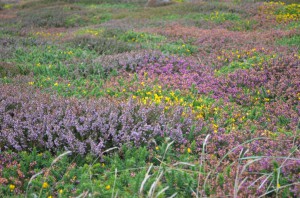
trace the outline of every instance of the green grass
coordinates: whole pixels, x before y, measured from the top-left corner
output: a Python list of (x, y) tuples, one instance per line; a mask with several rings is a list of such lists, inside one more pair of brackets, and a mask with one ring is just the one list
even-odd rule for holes
[(299, 47), (300, 45), (300, 35), (294, 35), (290, 37), (285, 37), (277, 41), (277, 42), (279, 45), (294, 46)]

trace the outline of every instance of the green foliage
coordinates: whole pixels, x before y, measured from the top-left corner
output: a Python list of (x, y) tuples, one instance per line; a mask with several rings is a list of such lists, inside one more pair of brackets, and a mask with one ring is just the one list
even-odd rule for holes
[(285, 37), (277, 41), (278, 44), (280, 45), (295, 46), (300, 46), (300, 37), (299, 35), (295, 35), (290, 37)]
[[(86, 157), (82, 156), (69, 156), (62, 153), (61, 157), (56, 158), (48, 152), (43, 153), (39, 153), (35, 147), (32, 152), (21, 152), (13, 159), (19, 166), (11, 166), (3, 169), (1, 177), (10, 178), (10, 180), (7, 184), (0, 187), (0, 194), (5, 195), (13, 195), (17, 190), (25, 193), (28, 185), (28, 194), (38, 194), (41, 196), (73, 196), (78, 195), (88, 190), (93, 196), (111, 196), (113, 189), (118, 191), (119, 196), (125, 197), (129, 196), (133, 197), (137, 197), (143, 180), (149, 167), (149, 163), (155, 164), (155, 168), (152, 169), (151, 177), (145, 184), (142, 192), (146, 195), (151, 186), (156, 179), (160, 171), (164, 170), (164, 174), (157, 187), (157, 192), (168, 185), (169, 188), (164, 195), (169, 196), (180, 190), (179, 196), (187, 196), (191, 193), (191, 189), (195, 189), (197, 184), (197, 177), (184, 169), (189, 171), (189, 167), (183, 165), (178, 167), (180, 170), (174, 169), (164, 164), (174, 163), (174, 160), (193, 160), (194, 158), (191, 153), (185, 152), (180, 154), (174, 150), (166, 142), (151, 148), (142, 147), (138, 148), (124, 145), (116, 151), (112, 151), (101, 159), (95, 156), (87, 155)], [(8, 185), (16, 185), (15, 189), (10, 191)], [(42, 172), (35, 177), (32, 177), (34, 173)], [(17, 185), (15, 182), (19, 180), (23, 183)], [(11, 155), (15, 153), (9, 152), (5, 153)], [(163, 163), (157, 159), (163, 160)], [(31, 177), (30, 183), (28, 183)]]
[(154, 35), (146, 33), (142, 33), (138, 32), (129, 31), (125, 33), (121, 35), (120, 35), (119, 39), (126, 42), (130, 42), (147, 43), (158, 43), (163, 41), (166, 40), (166, 37), (158, 35)]
[(234, 21), (233, 25), (230, 27), (228, 29), (236, 31), (250, 31), (254, 29), (258, 22), (254, 20), (238, 20)]
[(221, 23), (225, 21), (236, 21), (240, 20), (240, 19), (239, 15), (233, 13), (229, 13), (219, 12), (217, 11), (211, 14), (210, 15), (209, 20), (213, 21), (217, 23)]
[(184, 42), (180, 40), (175, 42), (170, 43), (166, 43), (166, 44), (159, 45), (159, 48), (162, 52), (172, 54), (186, 55), (187, 56), (191, 55), (197, 52), (198, 48), (195, 46)]

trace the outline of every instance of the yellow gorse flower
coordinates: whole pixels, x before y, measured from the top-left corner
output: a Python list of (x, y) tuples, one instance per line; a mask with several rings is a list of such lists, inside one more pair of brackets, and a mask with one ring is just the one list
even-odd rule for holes
[(46, 182), (45, 181), (42, 185), (42, 189), (43, 188), (45, 189), (49, 187), (49, 184)]
[(9, 187), (10, 191), (14, 191), (15, 187), (15, 185), (14, 184), (10, 184)]

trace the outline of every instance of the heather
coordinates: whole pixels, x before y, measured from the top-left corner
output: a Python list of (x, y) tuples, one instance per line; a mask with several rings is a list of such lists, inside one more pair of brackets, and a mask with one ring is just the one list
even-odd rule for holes
[(279, 1), (210, 1), (174, 0), (167, 3), (149, 2), (145, 0), (86, 0), (43, 0), (9, 1), (0, 1), (0, 49), (0, 197), (203, 197), (300, 197), (300, 154), (299, 150), (300, 116), (300, 94), (299, 3), (293, 0)]

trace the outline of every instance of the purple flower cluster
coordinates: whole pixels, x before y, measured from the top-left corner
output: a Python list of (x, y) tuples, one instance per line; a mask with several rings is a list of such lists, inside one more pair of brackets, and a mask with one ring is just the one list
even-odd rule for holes
[(51, 96), (23, 88), (6, 85), (1, 85), (0, 104), (0, 146), (2, 149), (29, 150), (34, 147), (49, 150), (56, 150), (65, 149), (74, 151), (83, 154), (90, 152), (94, 154), (99, 154), (106, 149), (128, 143), (132, 142), (136, 145), (147, 145), (154, 138), (167, 136), (180, 143), (186, 143), (185, 137), (194, 123), (197, 127), (197, 131), (201, 130), (202, 125), (200, 121), (194, 122), (191, 116), (182, 120), (181, 116), (183, 109), (178, 107), (169, 112), (164, 112), (164, 106), (141, 106), (130, 101), (127, 103), (121, 103), (105, 100), (83, 100), (59, 98)]
[[(275, 58), (270, 61), (263, 62), (262, 66), (255, 65), (251, 68), (246, 70), (242, 69), (238, 69), (230, 74), (217, 76), (212, 67), (199, 64), (194, 58), (182, 58), (174, 56), (154, 55), (149, 54), (145, 55), (143, 59), (139, 59), (127, 65), (127, 67), (134, 68), (134, 71), (138, 72), (142, 78), (145, 72), (150, 79), (154, 79), (158, 78), (161, 84), (167, 85), (174, 88), (184, 89), (188, 89), (194, 84), (200, 94), (210, 94), (214, 98), (221, 98), (225, 100), (233, 99), (240, 104), (251, 104), (255, 92), (263, 87), (279, 99), (285, 99), (294, 105), (299, 100), (297, 95), (300, 91), (300, 75), (300, 60), (297, 56), (297, 54), (291, 53)], [(245, 92), (245, 88), (249, 90), (250, 94)]]

